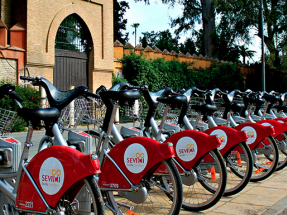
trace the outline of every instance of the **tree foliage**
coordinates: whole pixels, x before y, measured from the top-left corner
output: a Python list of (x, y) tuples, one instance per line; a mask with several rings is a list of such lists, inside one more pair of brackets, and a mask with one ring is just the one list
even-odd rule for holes
[(124, 44), (128, 42), (128, 38), (129, 34), (128, 32), (124, 33), (124, 30), (126, 30), (127, 19), (124, 19), (124, 15), (129, 7), (129, 6), (128, 2), (124, 1), (113, 0), (114, 10), (114, 17), (114, 41), (118, 40), (122, 43)]
[[(217, 51), (215, 48), (216, 39), (215, 18), (215, 14), (213, 0), (162, 0), (162, 3), (166, 4), (170, 4), (172, 7), (176, 3), (182, 4), (184, 7), (182, 15), (175, 19), (171, 20), (171, 27), (176, 27), (176, 35), (182, 32), (186, 32), (194, 29), (197, 24), (201, 24), (203, 31), (203, 41), (204, 41), (203, 45), (204, 55), (207, 55), (209, 57), (218, 58)], [(134, 2), (143, 1), (149, 5), (149, 0), (136, 0)]]
[[(202, 46), (197, 49), (199, 53), (209, 56), (208, 51), (212, 51), (212, 55), (224, 60), (237, 59), (238, 62), (240, 56), (243, 52), (238, 44), (242, 44), (249, 45), (254, 36), (261, 37), (260, 18), (259, 14), (260, 0), (162, 0), (162, 3), (171, 5), (178, 4), (183, 5), (183, 13), (176, 18), (171, 20), (171, 26), (174, 27), (177, 34), (188, 32), (192, 32), (192, 35), (197, 38), (196, 45), (200, 41)], [(286, 46), (287, 12), (287, 0), (263, 0), (264, 10), (264, 41), (270, 54), (268, 62), (271, 68), (277, 68), (282, 70), (281, 64), (283, 65), (285, 57), (283, 56), (284, 46)], [(193, 29), (198, 25), (202, 25), (202, 29), (198, 32)], [(212, 25), (208, 27), (207, 24), (217, 25), (215, 31)], [(148, 4), (150, 0), (142, 0)]]
[[(221, 0), (217, 0), (217, 12), (221, 17), (221, 21), (219, 26), (222, 30), (234, 36), (235, 40), (239, 38), (245, 42), (249, 42), (251, 37), (250, 36), (251, 29), (255, 29), (256, 33), (255, 32), (256, 36), (261, 37), (262, 27), (261, 29), (259, 11), (260, 7), (260, 0), (230, 0), (223, 3)], [(282, 48), (279, 44), (281, 44), (283, 35), (286, 34), (287, 24), (287, 4), (286, 0), (263, 0), (264, 12), (264, 27), (264, 41), (270, 54), (270, 66), (274, 68), (280, 66), (280, 62), (279, 53)], [(277, 44), (280, 46), (276, 46), (276, 38), (278, 39)]]
[(185, 54), (188, 52), (188, 53), (193, 54), (197, 54), (196, 49), (195, 43), (189, 38), (183, 43), (179, 43), (179, 36), (173, 36), (169, 30), (170, 29), (168, 29), (164, 31), (154, 32), (154, 31), (142, 33), (144, 37), (140, 37), (140, 42), (143, 47), (149, 46), (154, 49), (156, 47), (163, 51), (165, 49), (169, 51), (169, 52), (173, 50), (174, 51), (178, 53), (181, 52)]

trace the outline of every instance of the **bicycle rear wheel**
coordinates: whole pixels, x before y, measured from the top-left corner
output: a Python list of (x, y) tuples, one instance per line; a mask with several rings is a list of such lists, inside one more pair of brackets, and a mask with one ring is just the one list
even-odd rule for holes
[[(105, 209), (102, 196), (95, 177), (93, 176), (88, 176), (81, 181), (77, 183), (66, 192), (62, 197), (56, 206), (57, 210), (62, 211), (66, 214), (82, 214), (101, 215), (105, 215)], [(75, 192), (77, 193), (75, 197)]]
[(224, 194), (224, 196), (228, 196), (233, 195), (238, 193), (246, 187), (251, 178), (253, 169), (253, 161), (251, 152), (249, 148), (245, 142), (241, 142), (243, 143), (240, 143), (229, 151), (224, 157), (226, 163), (227, 171), (227, 183), (226, 188)]
[(264, 180), (270, 176), (276, 169), (278, 162), (279, 156), (278, 147), (273, 137), (270, 135), (255, 147), (252, 151), (253, 158), (254, 162), (254, 166), (252, 174), (250, 181), (255, 182)]
[(121, 214), (179, 214), (181, 209), (182, 199), (182, 187), (180, 177), (177, 169), (172, 160), (173, 159), (167, 159), (161, 162), (165, 167), (168, 173), (166, 174), (154, 174), (151, 178), (147, 176), (143, 178), (140, 185), (148, 190), (147, 197), (145, 201), (139, 204), (133, 202), (124, 197), (123, 193), (114, 191), (102, 191), (104, 198), (106, 203), (115, 210), (114, 213)]
[(196, 177), (192, 184), (188, 185), (183, 178), (187, 176), (182, 176), (183, 182), (183, 203), (182, 207), (187, 210), (192, 211), (199, 211), (208, 209), (216, 204), (221, 198), (224, 192), (226, 186), (227, 178), (227, 174), (223, 158), (217, 149), (214, 149), (209, 152), (204, 158), (193, 167)]

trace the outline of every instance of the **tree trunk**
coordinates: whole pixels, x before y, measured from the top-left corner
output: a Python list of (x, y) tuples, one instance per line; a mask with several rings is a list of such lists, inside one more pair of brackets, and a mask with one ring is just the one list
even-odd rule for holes
[(212, 0), (201, 0), (202, 6), (202, 17), (203, 23), (204, 39), (205, 56), (210, 57), (217, 58), (218, 56), (214, 49), (215, 47), (216, 34), (215, 21), (215, 13), (213, 5)]

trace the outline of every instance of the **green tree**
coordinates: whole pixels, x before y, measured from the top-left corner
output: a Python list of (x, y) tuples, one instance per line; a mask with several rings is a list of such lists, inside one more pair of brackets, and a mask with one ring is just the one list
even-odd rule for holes
[(253, 58), (255, 51), (249, 50), (243, 45), (241, 46), (239, 46), (239, 50), (241, 57), (242, 55), (243, 60), (243, 64), (247, 63), (246, 62), (246, 58), (253, 59)]
[(185, 54), (188, 53), (193, 54), (197, 54), (196, 48), (196, 44), (195, 43), (192, 39), (188, 38), (187, 38), (185, 42), (180, 44), (179, 50), (183, 53)]
[[(221, 30), (225, 28), (225, 31), (230, 31), (230, 35), (231, 34), (236, 36), (233, 36), (245, 41), (250, 41), (250, 29), (256, 29), (256, 35), (261, 38), (261, 33), (259, 12), (260, 0), (231, 0), (224, 2), (220, 0), (216, 0), (216, 4), (217, 12), (225, 22), (224, 24), (221, 20), (220, 26)], [(281, 35), (286, 33), (287, 23), (287, 4), (286, 0), (263, 0), (264, 10), (264, 42), (267, 47), (270, 54), (270, 65), (277, 68), (280, 64), (279, 52), (278, 45), (276, 48), (276, 37), (282, 39)]]
[(132, 26), (135, 30), (134, 30), (133, 34), (135, 34), (135, 47), (136, 45), (137, 31), (137, 27), (138, 28), (140, 24), (138, 23), (133, 23)]
[[(238, 44), (244, 42), (247, 46), (253, 37), (251, 29), (256, 30), (256, 35), (261, 37), (261, 30), (259, 26), (259, 14), (260, 0), (162, 0), (162, 3), (173, 5), (177, 3), (183, 5), (183, 11), (182, 15), (175, 19), (171, 20), (171, 25), (176, 28), (176, 33), (178, 34), (182, 32), (191, 31), (195, 35), (199, 36), (198, 41), (202, 41), (203, 47), (201, 47), (199, 53), (203, 50), (204, 55), (216, 57), (217, 55), (220, 59), (222, 50), (227, 51), (232, 50), (233, 53), (240, 52)], [(282, 47), (275, 45), (280, 44), (283, 39), (282, 35), (286, 34), (287, 22), (287, 0), (263, 0), (264, 10), (264, 40), (270, 54), (270, 64), (274, 67), (280, 66), (280, 50), (282, 53)], [(196, 25), (202, 25), (202, 34), (193, 30)], [(150, 0), (142, 0), (148, 4)], [(215, 19), (218, 18), (217, 25), (215, 25)], [(280, 41), (276, 41), (277, 37)], [(223, 47), (218, 45), (226, 45)], [(230, 56), (228, 54), (224, 56)]]
[(145, 47), (148, 45), (153, 48), (157, 47), (162, 50), (166, 49), (169, 51), (175, 50), (173, 51), (178, 52), (179, 52), (179, 38), (180, 37), (176, 36), (174, 38), (169, 30), (164, 30), (166, 31), (160, 31), (155, 33), (154, 31), (141, 33), (144, 35), (142, 39), (140, 36), (140, 39), (139, 39), (142, 46)]
[[(186, 32), (192, 30), (194, 35), (198, 33), (194, 30), (197, 25), (202, 25), (203, 33), (203, 39), (202, 37), (204, 54), (209, 57), (218, 58), (217, 50), (215, 48), (216, 39), (215, 16), (215, 12), (213, 0), (162, 0), (162, 3), (174, 5), (176, 2), (183, 5), (183, 11), (182, 15), (175, 19), (171, 19), (171, 27), (178, 28), (174, 31), (178, 36), (182, 32)], [(147, 3), (149, 3), (149, 0), (143, 0)]]
[(169, 51), (174, 51), (178, 53), (181, 52), (185, 54), (188, 52), (188, 53), (193, 54), (197, 54), (196, 50), (196, 46), (194, 41), (188, 37), (184, 43), (179, 43), (179, 36), (173, 36), (169, 30), (168, 28), (167, 30), (161, 31), (155, 33), (154, 31), (148, 32), (143, 32), (143, 37), (140, 37), (140, 42), (143, 47), (149, 46), (153, 48), (153, 49), (156, 47), (160, 49), (160, 50), (164, 50), (165, 49)]
[(114, 41), (118, 40), (122, 43), (124, 44), (128, 42), (128, 38), (129, 32), (125, 33), (122, 31), (126, 30), (127, 19), (124, 19), (124, 15), (129, 7), (129, 6), (128, 2), (124, 1), (113, 0), (114, 10), (113, 16), (114, 22)]

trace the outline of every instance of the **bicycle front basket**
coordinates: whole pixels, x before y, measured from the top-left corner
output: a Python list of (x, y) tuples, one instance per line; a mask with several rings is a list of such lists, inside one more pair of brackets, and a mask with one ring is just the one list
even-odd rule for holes
[(11, 132), (11, 131), (13, 127), (17, 121), (18, 118), (17, 113), (17, 112), (4, 109), (0, 108), (0, 133), (1, 135), (5, 135)]

